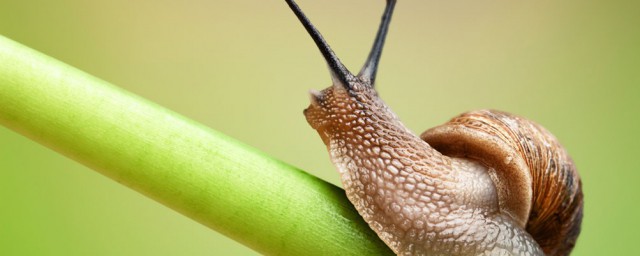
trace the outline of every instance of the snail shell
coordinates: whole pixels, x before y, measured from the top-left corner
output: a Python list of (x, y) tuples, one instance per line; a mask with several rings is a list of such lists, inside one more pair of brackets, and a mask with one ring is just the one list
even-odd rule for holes
[(571, 251), (580, 232), (583, 204), (581, 181), (572, 159), (554, 136), (541, 126), (529, 120), (510, 114), (493, 110), (481, 110), (461, 114), (442, 125), (428, 130), (421, 134), (421, 138), (442, 153), (449, 156), (470, 158), (480, 162), (490, 168), (490, 175), (498, 190), (499, 203), (501, 211), (506, 212), (535, 239), (547, 255), (566, 255)]
[(580, 179), (572, 161), (555, 137), (539, 125), (519, 117), (498, 111), (482, 110), (463, 114), (442, 125), (426, 131), (419, 137), (411, 133), (380, 98), (374, 88), (376, 71), (395, 1), (388, 0), (375, 41), (366, 63), (357, 76), (351, 74), (293, 0), (285, 0), (289, 5), (316, 43), (328, 64), (333, 82), (332, 86), (321, 91), (311, 91), (311, 104), (304, 112), (307, 121), (318, 133), (327, 147), (331, 159), (338, 170), (347, 196), (362, 217), (386, 244), (399, 255), (567, 255), (574, 246), (579, 233), (582, 216), (582, 195)]

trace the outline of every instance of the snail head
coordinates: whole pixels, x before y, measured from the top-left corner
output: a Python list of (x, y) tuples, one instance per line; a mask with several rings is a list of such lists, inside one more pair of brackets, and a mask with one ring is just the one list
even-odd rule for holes
[(310, 93), (311, 103), (304, 113), (310, 125), (318, 131), (326, 145), (330, 134), (351, 129), (351, 124), (361, 115), (368, 111), (362, 111), (371, 102), (377, 100), (377, 94), (374, 88), (375, 80), (379, 61), (396, 0), (387, 0), (386, 7), (373, 45), (365, 64), (357, 75), (353, 75), (342, 63), (319, 32), (313, 25), (299, 7), (293, 0), (285, 0), (313, 39), (327, 63), (332, 80), (333, 85), (321, 91), (312, 90)]

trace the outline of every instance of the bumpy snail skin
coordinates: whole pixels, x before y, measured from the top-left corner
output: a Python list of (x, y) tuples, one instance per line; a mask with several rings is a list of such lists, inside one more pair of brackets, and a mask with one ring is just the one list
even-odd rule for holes
[(494, 110), (479, 110), (462, 114), (442, 125), (425, 131), (420, 137), (441, 153), (451, 156), (462, 156), (480, 161), (485, 165), (491, 167), (489, 170), (495, 184), (500, 188), (498, 195), (501, 211), (508, 213), (516, 219), (538, 243), (548, 255), (566, 255), (572, 250), (579, 235), (582, 217), (583, 202), (580, 177), (572, 160), (564, 148), (554, 136), (540, 125), (518, 116)]
[(356, 96), (351, 96), (343, 89), (335, 86), (324, 90), (321, 96), (305, 112), (307, 119), (319, 132), (326, 144), (332, 160), (339, 170), (347, 196), (367, 222), (397, 254), (406, 255), (511, 255), (543, 255), (540, 247), (511, 217), (500, 213), (496, 189), (486, 167), (476, 161), (462, 158), (448, 157), (435, 150), (405, 127), (377, 96), (374, 90), (365, 86), (356, 86), (360, 90), (351, 92)]
[(328, 149), (330, 157), (340, 174), (347, 196), (368, 224), (395, 253), (403, 255), (566, 255), (570, 253), (579, 234), (582, 216), (582, 195), (580, 178), (570, 157), (554, 136), (537, 124), (514, 115), (492, 110), (482, 110), (465, 113), (440, 126), (427, 130), (419, 138), (407, 129), (378, 96), (373, 86), (378, 63), (394, 6), (396, 0), (388, 0), (376, 38), (367, 62), (356, 77), (347, 70), (293, 0), (286, 0), (315, 42), (326, 60), (332, 76), (333, 85), (320, 92), (311, 91), (311, 104), (304, 112), (307, 121), (319, 134)]

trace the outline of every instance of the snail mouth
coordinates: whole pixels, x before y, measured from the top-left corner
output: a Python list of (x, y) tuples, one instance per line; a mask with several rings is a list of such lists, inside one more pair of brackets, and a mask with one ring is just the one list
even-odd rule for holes
[(304, 114), (307, 121), (310, 126), (317, 131), (325, 145), (328, 145), (329, 141), (329, 134), (327, 133), (328, 129), (328, 122), (324, 117), (323, 119), (322, 113), (318, 113), (323, 109), (318, 105), (312, 103), (309, 107), (303, 110), (303, 114)]
[(326, 98), (324, 92), (319, 91), (315, 90), (309, 90), (310, 99), (310, 103), (308, 107), (302, 111), (309, 125), (318, 132), (324, 143), (327, 144), (329, 135), (327, 133), (328, 129), (330, 125), (329, 117), (330, 115), (326, 109), (327, 105)]
[(320, 113), (321, 109), (319, 105), (315, 105), (312, 103), (307, 108), (303, 110), (303, 113), (307, 121), (311, 127), (317, 130), (321, 128), (323, 123), (324, 123)]
[(322, 126), (323, 120), (325, 120), (327, 115), (327, 111), (325, 109), (326, 105), (326, 98), (324, 92), (312, 89), (309, 92), (310, 105), (305, 109), (303, 110), (303, 114), (304, 114), (308, 122), (313, 128), (317, 130), (318, 128)]
[(310, 104), (305, 110), (304, 108), (303, 113), (307, 119), (307, 120), (312, 127), (315, 128), (313, 124), (313, 118), (314, 114), (313, 113), (315, 108), (317, 110), (322, 108), (323, 97), (321, 92), (313, 89), (309, 91), (309, 94)]

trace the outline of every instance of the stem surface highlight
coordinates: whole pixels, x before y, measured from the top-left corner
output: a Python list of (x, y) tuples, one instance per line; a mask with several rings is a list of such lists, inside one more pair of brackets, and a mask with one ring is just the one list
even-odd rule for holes
[(0, 123), (129, 187), (175, 210), (264, 254), (276, 255), (392, 255), (391, 251), (369, 228), (348, 201), (341, 189), (287, 164), (276, 160), (233, 139), (45, 55), (4, 37), (0, 36)]

